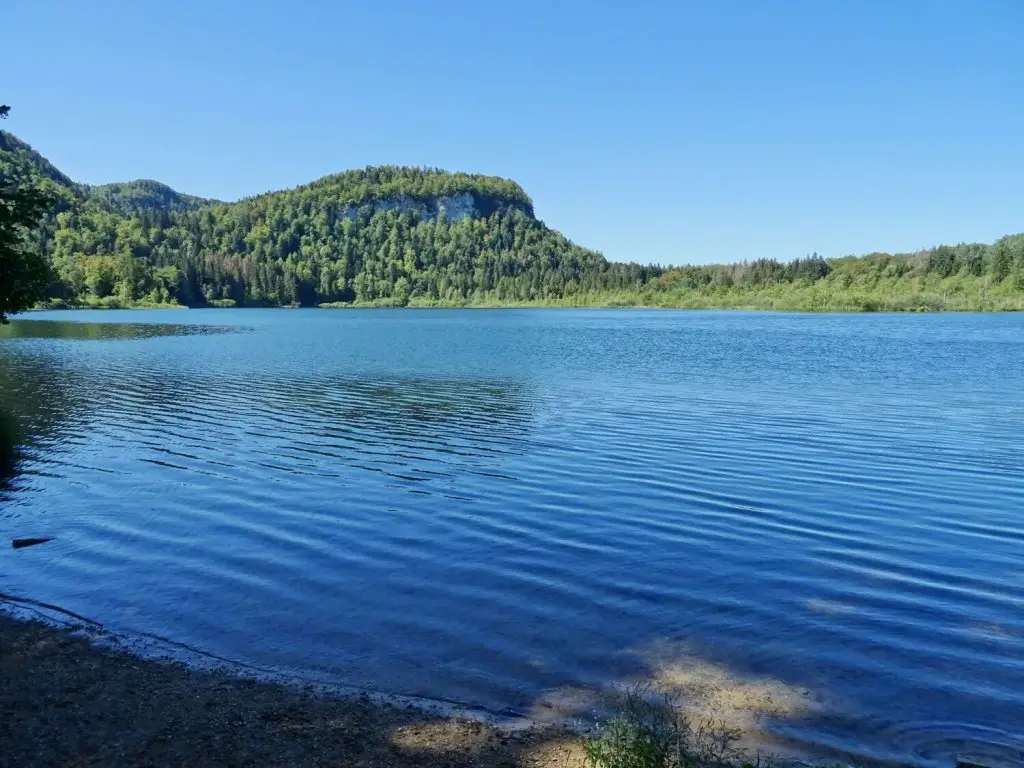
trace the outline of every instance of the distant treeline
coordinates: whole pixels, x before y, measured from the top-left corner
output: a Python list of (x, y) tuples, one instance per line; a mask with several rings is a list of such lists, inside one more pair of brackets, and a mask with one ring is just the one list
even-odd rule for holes
[(1024, 233), (1001, 238), (993, 244), (967, 244), (943, 246), (911, 254), (872, 253), (866, 256), (825, 259), (816, 255), (783, 263), (771, 259), (739, 264), (672, 268), (657, 278), (649, 296), (657, 303), (676, 306), (739, 307), (819, 311), (838, 310), (875, 311), (959, 310), (1024, 310)]
[[(98, 186), (76, 184), (14, 135), (0, 132), (0, 173), (17, 166), (58, 201), (33, 237), (52, 265), (53, 279), (46, 294), (51, 305), (302, 305), (335, 304), (417, 305), (516, 304), (738, 307), (812, 310), (1024, 309), (1024, 235), (1007, 236), (993, 244), (943, 246), (918, 253), (827, 259), (814, 255), (785, 263), (767, 259), (729, 265), (672, 268), (608, 262), (601, 254), (576, 245), (534, 217), (531, 200), (517, 183), (505, 179), (419, 168), (385, 167), (348, 171), (294, 189), (227, 203), (184, 195), (160, 183), (146, 180)], [(468, 194), (472, 199), (472, 214), (449, 217), (437, 202)]]

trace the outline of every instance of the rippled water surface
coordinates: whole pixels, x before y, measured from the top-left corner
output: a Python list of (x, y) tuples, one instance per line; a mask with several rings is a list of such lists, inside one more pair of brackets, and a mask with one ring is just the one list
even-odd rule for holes
[(127, 633), (152, 632), (228, 658), (315, 679), (522, 711), (574, 698), (567, 692), (645, 678), (725, 691), (732, 710), (772, 710), (762, 723), (778, 740), (921, 764), (944, 764), (957, 752), (1024, 759), (1024, 316), (840, 316), (624, 311), (241, 311), (43, 312), (0, 329), (0, 396), (27, 436), (22, 472), (0, 489), (0, 535), (56, 537), (51, 543), (1, 555), (0, 590), (54, 603)]

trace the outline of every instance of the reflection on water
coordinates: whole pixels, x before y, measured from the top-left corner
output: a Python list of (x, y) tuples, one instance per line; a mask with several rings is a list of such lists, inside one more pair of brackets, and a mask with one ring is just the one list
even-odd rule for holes
[(64, 429), (76, 430), (71, 423), (85, 414), (78, 412), (77, 382), (78, 374), (75, 370), (66, 368), (46, 357), (41, 357), (13, 348), (0, 351), (0, 455), (0, 503), (6, 498), (5, 494), (18, 478), (18, 469), (24, 469), (25, 462), (42, 452), (63, 450)]
[(945, 764), (958, 752), (1002, 757), (1024, 748), (1024, 578), (1024, 401), (1024, 317), (832, 317), (655, 312), (294, 312), (252, 311), (59, 314), (102, 322), (60, 323), (48, 315), (11, 326), (0, 340), (0, 397), (25, 434), (21, 474), (0, 500), (0, 535), (55, 536), (46, 546), (19, 550), (0, 573), (0, 591), (29, 595), (98, 619), (117, 631), (156, 633), (216, 654), (303, 677), (526, 712), (588, 716), (606, 687), (645, 681), (683, 693), (692, 707), (768, 733), (773, 745), (926, 765)]
[(0, 340), (18, 338), (29, 339), (121, 340), (153, 338), (163, 336), (203, 335), (236, 332), (240, 328), (228, 326), (198, 325), (159, 323), (126, 323), (120, 322), (98, 323), (83, 323), (43, 320), (14, 320), (0, 326)]
[(5, 492), (10, 486), (11, 481), (15, 475), (19, 455), (20, 431), (14, 418), (4, 410), (0, 410), (0, 500)]

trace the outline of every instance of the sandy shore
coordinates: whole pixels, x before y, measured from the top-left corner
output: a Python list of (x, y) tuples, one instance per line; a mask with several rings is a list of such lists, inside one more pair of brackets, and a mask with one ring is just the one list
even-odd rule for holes
[(508, 732), (490, 724), (386, 704), (364, 697), (330, 697), (299, 687), (249, 680), (221, 672), (195, 670), (176, 663), (142, 659), (122, 651), (99, 648), (71, 631), (0, 614), (0, 766), (267, 766), (290, 765), (371, 766), (509, 766), (579, 766), (583, 761), (578, 739), (562, 728), (530, 729)]

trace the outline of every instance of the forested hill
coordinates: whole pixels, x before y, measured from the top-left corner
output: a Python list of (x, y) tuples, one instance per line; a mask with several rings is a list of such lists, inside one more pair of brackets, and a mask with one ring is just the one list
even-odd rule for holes
[(35, 237), (53, 266), (55, 277), (49, 291), (51, 301), (72, 304), (180, 303), (184, 304), (305, 305), (336, 302), (407, 304), (411, 301), (448, 304), (555, 300), (578, 293), (638, 289), (661, 270), (635, 265), (609, 264), (600, 254), (575, 245), (534, 218), (532, 201), (517, 183), (500, 178), (417, 168), (383, 167), (343, 172), (288, 191), (270, 193), (228, 204), (183, 195), (157, 182), (141, 181), (93, 187), (73, 183), (30, 147), (9, 134), (2, 134), (0, 168), (19, 165), (40, 184), (56, 192), (58, 201)]
[(763, 258), (726, 265), (667, 268), (609, 262), (598, 253), (576, 245), (535, 218), (531, 199), (517, 183), (506, 179), (431, 169), (388, 166), (347, 171), (292, 189), (227, 203), (186, 195), (152, 180), (93, 186), (75, 183), (29, 146), (9, 133), (0, 132), (0, 172), (50, 190), (56, 202), (33, 238), (54, 269), (47, 302), (53, 305), (130, 306), (144, 304), (227, 305), (314, 305), (318, 304), (433, 305), (502, 304), (631, 305), (819, 310), (1024, 309), (1024, 235), (1007, 236), (991, 244), (940, 246), (911, 253), (825, 259), (815, 254), (785, 263)]
[(183, 194), (160, 182), (145, 179), (128, 182), (84, 187), (86, 198), (97, 201), (102, 207), (129, 215), (149, 211), (177, 212), (197, 209), (202, 206), (216, 204), (220, 201)]

